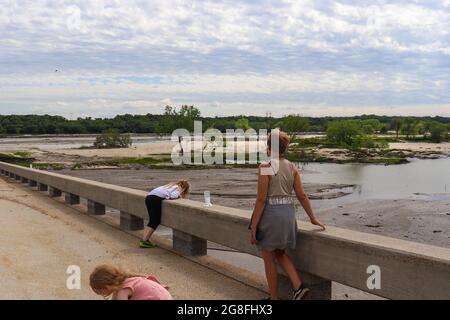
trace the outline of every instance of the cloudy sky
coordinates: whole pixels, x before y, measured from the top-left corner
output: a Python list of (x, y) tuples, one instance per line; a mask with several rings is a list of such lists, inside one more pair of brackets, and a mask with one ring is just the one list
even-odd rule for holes
[(204, 115), (251, 114), (263, 115), (267, 112), (277, 115), (298, 113), (309, 116), (367, 114), (439, 115), (450, 116), (450, 0), (336, 1), (283, 0), (145, 1), (133, 0), (87, 1), (0, 0), (0, 114), (18, 113), (57, 114), (69, 117), (86, 116), (104, 117), (122, 113), (161, 113), (165, 105), (195, 104)]

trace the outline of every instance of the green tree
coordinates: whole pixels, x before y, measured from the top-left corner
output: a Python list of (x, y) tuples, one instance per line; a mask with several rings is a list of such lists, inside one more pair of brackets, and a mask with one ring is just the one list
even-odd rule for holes
[(367, 124), (363, 124), (362, 127), (363, 132), (366, 134), (374, 134), (375, 132), (374, 128), (371, 125)]
[(280, 125), (280, 128), (284, 131), (289, 134), (289, 135), (292, 141), (294, 137), (295, 137), (296, 133), (303, 132), (307, 131), (309, 129), (310, 125), (309, 119), (301, 116), (299, 115), (292, 114), (285, 117), (282, 121)]
[(327, 133), (327, 137), (329, 141), (336, 143), (344, 147), (351, 147), (354, 143), (356, 138), (363, 135), (363, 133), (359, 122), (351, 120), (339, 120), (337, 121), (332, 121), (328, 123)]
[(194, 130), (194, 121), (200, 118), (200, 111), (193, 106), (189, 106), (185, 105), (181, 106), (179, 112), (177, 109), (167, 105), (163, 116), (156, 127), (156, 131), (159, 133), (170, 133), (177, 129), (185, 129), (191, 132)]
[(372, 134), (381, 130), (382, 126), (381, 122), (377, 119), (365, 119), (367, 120), (363, 120), (362, 123), (363, 131), (368, 134)]
[(389, 129), (387, 124), (383, 124), (379, 132), (382, 134), (384, 134), (388, 133), (388, 129)]
[(393, 118), (390, 124), (390, 128), (396, 132), (396, 136), (397, 138), (399, 137), (399, 133), (401, 129), (403, 122), (404, 121), (400, 118)]
[(407, 139), (414, 138), (414, 137), (418, 132), (418, 128), (419, 122), (417, 119), (409, 117), (404, 119), (400, 131), (404, 134), (405, 134)]
[(243, 129), (245, 131), (251, 128), (249, 124), (249, 120), (247, 118), (243, 117), (242, 117), (236, 121), (235, 124), (235, 128), (238, 129)]
[(432, 123), (430, 126), (430, 139), (431, 141), (436, 143), (440, 143), (443, 141), (448, 139), (448, 128), (444, 124), (438, 123)]

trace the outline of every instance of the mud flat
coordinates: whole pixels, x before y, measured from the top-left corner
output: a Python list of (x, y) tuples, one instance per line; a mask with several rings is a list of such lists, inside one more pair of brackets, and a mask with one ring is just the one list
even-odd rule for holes
[[(214, 203), (226, 206), (249, 209), (253, 207), (256, 196), (257, 173), (257, 169), (237, 168), (226, 168), (224, 169), (190, 169), (186, 170), (156, 169), (143, 169), (137, 170), (115, 169), (89, 170), (62, 170), (57, 172), (64, 174), (113, 184), (143, 190), (149, 190), (160, 185), (181, 179), (188, 179), (192, 185), (192, 189), (190, 198), (194, 200), (203, 201), (203, 194), (205, 190), (210, 191)], [(327, 184), (313, 183), (311, 184), (305, 184), (305, 189), (310, 195), (312, 199), (331, 199), (341, 197), (352, 192), (354, 185), (346, 184)]]
[[(363, 232), (373, 233), (385, 236), (450, 248), (450, 202), (447, 195), (442, 195), (442, 199), (437, 195), (430, 195), (427, 197), (421, 197), (402, 199), (371, 199), (333, 206), (326, 207), (316, 210), (316, 215), (326, 224)], [(304, 214), (299, 216), (301, 220), (306, 220)]]

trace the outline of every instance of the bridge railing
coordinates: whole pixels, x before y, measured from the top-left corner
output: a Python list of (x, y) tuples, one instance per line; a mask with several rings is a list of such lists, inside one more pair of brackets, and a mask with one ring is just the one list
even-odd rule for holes
[[(319, 231), (309, 224), (300, 222), (297, 234), (297, 248), (290, 253), (303, 277), (304, 283), (312, 288), (311, 298), (320, 299), (331, 299), (331, 282), (333, 281), (390, 299), (450, 299), (450, 249), (348, 230), (329, 226), (325, 232)], [(173, 248), (184, 255), (205, 255), (207, 251), (206, 242), (211, 241), (259, 257), (256, 247), (251, 245), (248, 227), (250, 212), (243, 210), (220, 206), (205, 207), (203, 203), (184, 199), (163, 202), (162, 224), (173, 229)], [(59, 197), (64, 193), (66, 203), (71, 205), (80, 203), (80, 197), (88, 199), (87, 214), (105, 214), (105, 206), (120, 210), (120, 227), (126, 230), (141, 230), (148, 216), (144, 201), (147, 192), (128, 188), (0, 162), (0, 173), (42, 191), (48, 191), (51, 197)], [(291, 292), (288, 279), (281, 274), (280, 289), (283, 296), (287, 297)]]

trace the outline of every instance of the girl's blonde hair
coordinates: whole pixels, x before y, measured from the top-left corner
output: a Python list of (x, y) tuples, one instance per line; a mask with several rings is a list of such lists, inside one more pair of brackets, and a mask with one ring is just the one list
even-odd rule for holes
[(90, 276), (90, 285), (92, 289), (95, 293), (100, 294), (105, 291), (109, 292), (111, 294), (116, 291), (120, 290), (123, 283), (127, 278), (136, 277), (144, 277), (143, 275), (135, 274), (129, 272), (123, 268), (105, 264), (97, 266), (93, 271)]
[(165, 188), (170, 188), (174, 186), (178, 186), (181, 190), (180, 194), (182, 198), (183, 197), (187, 196), (189, 194), (190, 188), (191, 187), (189, 182), (185, 179), (181, 179), (181, 180), (164, 185)]

